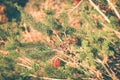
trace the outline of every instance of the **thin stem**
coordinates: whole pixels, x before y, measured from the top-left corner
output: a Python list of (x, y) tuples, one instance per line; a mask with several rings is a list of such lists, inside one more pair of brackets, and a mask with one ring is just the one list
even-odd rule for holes
[(80, 4), (81, 4), (83, 0), (80, 0), (82, 1), (78, 1), (80, 2), (67, 13), (69, 14), (77, 8), (78, 8)]
[(30, 75), (30, 76), (39, 78), (43, 80), (67, 80), (65, 79), (58, 79), (46, 77), (39, 77), (35, 75), (31, 74)]
[(19, 63), (17, 63), (18, 65), (28, 68), (29, 70), (34, 69), (32, 67)]
[(62, 41), (58, 34), (56, 34), (56, 36), (59, 40), (61, 43)]
[(56, 49), (53, 50), (58, 52), (56, 53), (59, 55), (60, 55), (64, 56), (69, 59), (73, 61), (74, 61), (73, 58), (63, 53), (63, 51), (60, 51)]
[(118, 18), (120, 19), (120, 15), (115, 7), (110, 1), (111, 0), (107, 0), (108, 3), (114, 11)]
[(110, 23), (110, 21), (106, 15), (101, 11), (100, 10), (92, 1), (93, 0), (89, 0), (89, 1), (94, 8), (101, 14), (108, 23)]
[(109, 27), (103, 23), (101, 23), (106, 29), (114, 32), (119, 39), (120, 39), (120, 32), (117, 31)]

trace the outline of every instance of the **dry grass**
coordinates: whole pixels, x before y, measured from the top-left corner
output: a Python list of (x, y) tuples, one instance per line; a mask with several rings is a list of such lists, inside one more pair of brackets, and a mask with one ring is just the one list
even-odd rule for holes
[(2, 24), (7, 22), (8, 20), (8, 19), (4, 13), (4, 10), (7, 8), (3, 5), (0, 5), (0, 25), (2, 22)]
[[(74, 4), (71, 6), (67, 4), (66, 3), (65, 1), (55, 0), (56, 1), (51, 0), (47, 0), (42, 2), (41, 4), (39, 1), (38, 6), (37, 8), (32, 6), (34, 5), (36, 0), (34, 1), (30, 0), (30, 2), (26, 5), (25, 10), (25, 11), (31, 15), (32, 15), (32, 16), (36, 21), (40, 21), (44, 23), (44, 19), (46, 15), (44, 12), (44, 10), (50, 10), (50, 9), (54, 11), (55, 12), (54, 15), (55, 18), (59, 19), (59, 14), (63, 12), (65, 12), (69, 14), (70, 12), (70, 15), (68, 17), (68, 21), (71, 26), (72, 27), (76, 29), (77, 29), (81, 26), (79, 24), (80, 20), (79, 17), (75, 16), (77, 17), (74, 17), (73, 14), (78, 14), (79, 10), (78, 12), (78, 9), (77, 9), (80, 4), (76, 7), (75, 5), (74, 7)], [(70, 11), (73, 10), (74, 10), (74, 12)]]

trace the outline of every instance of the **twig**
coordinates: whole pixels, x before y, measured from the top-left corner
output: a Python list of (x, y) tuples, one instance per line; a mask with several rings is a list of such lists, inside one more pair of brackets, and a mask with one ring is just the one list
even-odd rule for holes
[(58, 34), (56, 34), (56, 36), (59, 40), (61, 43), (62, 41)]
[(56, 51), (58, 55), (62, 55), (67, 58), (73, 61), (74, 61), (71, 57), (65, 54), (64, 53), (63, 51), (56, 49), (55, 49), (52, 51)]
[(56, 57), (61, 60), (62, 60), (62, 61), (67, 63), (68, 61), (65, 60), (59, 57)]
[(96, 59), (96, 62), (100, 63), (108, 74), (112, 79), (113, 80), (118, 80), (118, 79), (113, 72), (110, 72), (112, 71), (108, 68), (111, 68), (107, 65), (103, 63), (104, 62), (99, 59)]
[(120, 32), (117, 31), (109, 27), (103, 23), (101, 23), (106, 29), (114, 32), (116, 36), (120, 39)]
[(28, 68), (29, 70), (34, 69), (32, 67), (19, 63), (17, 63), (18, 65)]
[(99, 60), (101, 59), (96, 59), (95, 61), (101, 64), (104, 68), (110, 77), (111, 75), (111, 74), (107, 67), (106, 66), (103, 62), (104, 61)]
[(69, 14), (73, 11), (78, 7), (79, 7), (79, 6), (83, 0), (80, 0), (82, 1), (78, 1), (80, 2), (67, 13)]
[(89, 1), (96, 10), (101, 14), (108, 23), (110, 23), (110, 21), (106, 15), (102, 12), (100, 10), (92, 1), (93, 0), (89, 0)]
[(113, 80), (118, 80), (117, 76), (116, 76), (114, 71), (110, 68), (108, 64), (106, 64), (106, 68), (107, 66), (111, 72), (111, 77), (112, 75)]
[(66, 79), (57, 79), (45, 77), (39, 77), (35, 75), (31, 74), (30, 75), (30, 76), (42, 79), (43, 80), (68, 80)]
[(118, 18), (120, 19), (120, 15), (115, 7), (110, 1), (111, 0), (107, 0), (108, 3), (114, 11)]

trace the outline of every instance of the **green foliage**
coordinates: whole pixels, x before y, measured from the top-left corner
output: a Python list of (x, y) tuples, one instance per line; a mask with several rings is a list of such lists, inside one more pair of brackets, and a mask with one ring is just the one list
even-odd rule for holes
[(46, 65), (45, 68), (47, 73), (50, 77), (59, 78), (63, 79), (71, 77), (73, 79), (75, 77), (72, 77), (73, 73), (71, 73), (75, 71), (74, 70), (68, 67), (61, 67), (57, 69), (55, 69), (51, 66), (47, 67)]
[(102, 24), (101, 26), (100, 22), (97, 22), (97, 28), (100, 29), (102, 28)]
[(52, 10), (45, 10), (45, 13), (48, 15), (54, 15), (54, 11)]
[(47, 33), (50, 37), (53, 33), (53, 31), (51, 30), (47, 30)]
[(93, 1), (97, 4), (102, 4), (107, 5), (107, 0), (101, 0), (97, 1)]
[(78, 46), (82, 46), (82, 39), (81, 38), (77, 38), (77, 42), (76, 45)]
[(6, 40), (8, 38), (6, 37), (7, 33), (6, 35), (7, 32), (2, 29), (0, 29), (0, 35), (1, 33), (0, 37), (2, 40)]
[[(14, 3), (18, 3), (18, 6), (17, 4), (13, 5), (11, 1), (9, 1), (5, 0), (0, 2), (4, 3), (8, 7), (6, 11), (7, 15), (11, 22), (10, 22), (5, 25), (0, 25), (0, 40), (4, 42), (4, 44), (0, 51), (0, 63), (1, 61), (0, 68), (0, 77), (4, 80), (40, 80), (37, 78), (30, 77), (30, 74), (33, 74), (38, 77), (48, 77), (53, 78), (70, 79), (74, 79), (78, 80), (80, 78), (93, 78), (98, 77), (94, 74), (97, 70), (101, 72), (101, 74), (106, 73), (104, 74), (108, 75), (104, 68), (103, 63), (102, 65), (96, 60), (98, 59), (103, 60), (107, 58), (113, 57), (113, 55), (118, 54), (120, 53), (120, 41), (119, 39), (115, 37), (114, 31), (110, 31), (105, 28), (101, 23), (99, 20), (94, 20), (96, 19), (91, 18), (91, 16), (98, 14), (89, 4), (88, 1), (83, 1), (79, 7), (80, 11), (75, 17), (79, 17), (81, 22), (79, 24), (82, 26), (78, 30), (71, 27), (68, 23), (69, 15), (65, 12), (60, 13), (58, 18), (54, 17), (55, 12), (52, 10), (44, 10), (45, 15), (46, 14), (44, 22), (36, 22), (32, 17), (32, 16), (25, 12), (22, 6), (24, 6), (26, 2), (28, 0), (25, 0), (25, 3), (23, 1), (23, 3), (17, 0), (15, 1), (13, 0)], [(52, 45), (48, 46), (47, 41), (46, 39), (46, 43), (39, 42), (41, 41), (35, 42), (30, 42), (26, 43), (25, 41), (22, 41), (21, 37), (23, 36), (21, 33), (26, 31), (26, 28), (28, 32), (29, 32), (31, 27), (37, 30), (45, 35), (47, 34), (51, 41)], [(111, 16), (110, 18), (111, 22), (110, 24), (104, 23), (106, 25), (111, 27), (109, 28), (113, 28), (117, 29), (116, 25), (117, 26), (119, 26), (119, 23), (115, 21), (117, 17), (109, 15)], [(18, 59), (20, 57), (26, 57), (30, 59), (30, 62), (28, 59), (29, 65), (24, 63), (24, 66), (22, 66), (18, 65)], [(60, 66), (56, 68), (53, 67), (52, 59), (57, 56), (61, 61), (62, 62)], [(99, 0), (101, 1), (96, 1), (96, 3), (101, 4), (107, 4), (106, 0)], [(74, 66), (71, 67), (71, 65), (67, 65), (68, 62), (72, 63)], [(4, 50), (8, 51), (7, 55), (4, 54)], [(55, 35), (55, 41), (52, 40), (53, 35)], [(28, 60), (22, 60), (21, 64), (27, 61)], [(91, 66), (97, 68), (95, 69), (91, 69), (90, 70)], [(67, 0), (68, 3), (72, 3), (72, 1)], [(63, 20), (60, 24), (59, 19)], [(74, 65), (75, 62), (78, 66)], [(12, 12), (10, 12), (10, 9), (12, 9)], [(17, 21), (19, 21), (15, 24), (13, 24)], [(104, 55), (108, 55), (105, 58)], [(102, 77), (106, 78), (106, 75)], [(29, 67), (33, 69), (31, 69), (27, 68)], [(14, 22), (14, 18), (16, 19)], [(57, 48), (57, 51), (53, 51), (56, 50)], [(14, 12), (15, 15), (13, 15)], [(12, 13), (13, 16), (11, 16)], [(59, 39), (59, 41), (56, 40)], [(63, 53), (64, 55), (61, 54)], [(105, 65), (107, 64), (106, 62)]]
[[(21, 77), (18, 70), (17, 72), (15, 68), (17, 67), (15, 67), (16, 63), (14, 59), (15, 59), (15, 56), (12, 55), (4, 56), (0, 54), (0, 62), (1, 60), (0, 69), (0, 75), (1, 79), (6, 80), (12, 80), (17, 79)], [(14, 53), (9, 53), (12, 54), (16, 54)], [(9, 73), (8, 74), (8, 72), (9, 72)]]
[(112, 26), (116, 27), (120, 25), (120, 23), (118, 22), (116, 22), (116, 18), (113, 16), (110, 17), (110, 18)]
[(95, 48), (94, 47), (91, 51), (93, 54), (94, 58), (97, 57), (98, 57), (98, 50)]
[[(39, 42), (37, 43), (26, 43), (28, 44), (25, 43), (21, 45), (21, 49), (25, 51), (26, 55), (36, 60), (40, 60), (45, 62), (46, 61), (48, 60), (53, 53), (54, 52), (50, 50), (52, 49)], [(44, 56), (44, 57), (43, 58), (43, 56)]]
[(46, 17), (46, 21), (45, 19), (47, 25), (49, 25), (47, 26), (54, 30), (58, 30), (62, 29), (62, 25), (60, 25), (60, 24), (57, 19), (56, 19), (51, 15), (47, 15)]
[[(9, 21), (12, 22), (13, 20), (18, 22), (19, 21), (21, 20), (21, 15), (19, 11), (20, 10), (16, 10), (18, 9), (14, 6), (14, 3), (17, 3), (22, 6), (25, 6), (27, 0), (22, 1), (16, 0), (2, 0), (1, 2), (0, 0), (0, 4), (7, 6), (6, 7), (5, 13), (7, 16)], [(25, 3), (24, 4), (24, 2), (25, 2)]]
[(76, 30), (75, 29), (70, 27), (66, 27), (65, 33), (71, 35), (74, 33), (75, 33)]
[(63, 22), (62, 25), (64, 28), (68, 26), (68, 17), (66, 13), (64, 12), (59, 14), (59, 18), (62, 19)]

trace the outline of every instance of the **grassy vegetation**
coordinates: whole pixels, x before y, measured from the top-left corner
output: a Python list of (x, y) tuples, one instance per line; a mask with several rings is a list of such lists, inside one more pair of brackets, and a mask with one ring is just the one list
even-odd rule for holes
[(119, 0), (111, 0), (109, 4), (109, 0), (101, 0), (97, 1), (87, 0), (60, 0), (56, 1), (52, 0), (20, 0), (22, 1), (16, 0), (2, 0), (0, 3), (0, 18), (1, 16), (0, 25), (0, 63), (1, 61), (0, 68), (0, 79), (3, 80), (51, 80), (53, 79), (68, 80), (118, 80), (120, 77), (120, 22), (120, 18), (119, 14), (120, 12), (118, 8), (120, 7)]

